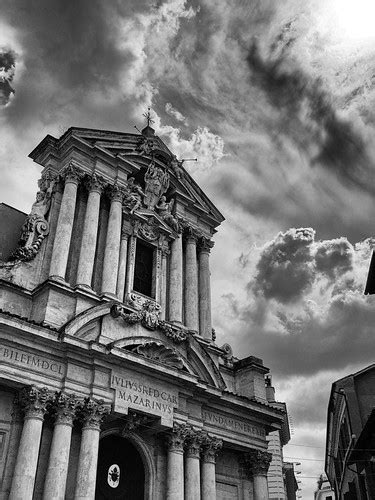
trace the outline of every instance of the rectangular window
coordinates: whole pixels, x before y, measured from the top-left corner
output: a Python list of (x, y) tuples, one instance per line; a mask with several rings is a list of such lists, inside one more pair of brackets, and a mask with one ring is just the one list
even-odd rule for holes
[(133, 290), (149, 297), (153, 297), (153, 274), (154, 252), (154, 248), (142, 242), (141, 240), (137, 239), (135, 260), (134, 279)]

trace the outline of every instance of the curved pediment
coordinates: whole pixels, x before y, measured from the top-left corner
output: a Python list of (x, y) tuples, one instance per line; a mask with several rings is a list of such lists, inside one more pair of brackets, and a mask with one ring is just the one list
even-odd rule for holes
[[(116, 302), (108, 302), (108, 303), (93, 307), (85, 311), (66, 324), (61, 331), (61, 336), (68, 335), (77, 337), (87, 341), (94, 341), (107, 347), (107, 351), (111, 352), (116, 348), (120, 348), (156, 363), (163, 363), (178, 370), (183, 370), (195, 376), (202, 382), (220, 389), (225, 389), (225, 383), (216, 365), (208, 353), (189, 331), (181, 331), (173, 325), (164, 322), (165, 332), (156, 327), (152, 330), (148, 329), (138, 321), (133, 324), (129, 324), (121, 317), (112, 317), (113, 307), (122, 307)], [(129, 312), (129, 314), (138, 314)]]

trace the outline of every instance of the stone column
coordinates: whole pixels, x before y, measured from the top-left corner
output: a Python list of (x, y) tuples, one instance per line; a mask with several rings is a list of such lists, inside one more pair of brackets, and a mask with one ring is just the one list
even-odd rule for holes
[(103, 405), (101, 401), (97, 402), (87, 398), (80, 407), (81, 416), (83, 424), (80, 451), (77, 470), (76, 488), (74, 500), (93, 500), (95, 496), (96, 481), (98, 454), (99, 444), (100, 426), (105, 415), (110, 411)]
[(199, 332), (201, 336), (208, 340), (212, 340), (211, 304), (210, 274), (209, 263), (209, 258), (210, 250), (213, 246), (213, 242), (207, 238), (201, 237), (199, 243)]
[(186, 241), (185, 264), (185, 323), (188, 328), (192, 330), (199, 331), (198, 300), (198, 280), (197, 257), (197, 251), (196, 247), (197, 239), (197, 235), (193, 228), (189, 227), (185, 231)]
[(166, 319), (167, 299), (167, 272), (168, 262), (169, 246), (167, 241), (164, 242), (161, 248), (161, 268), (160, 291), (160, 302), (161, 308), (160, 317), (161, 321)]
[(65, 179), (65, 184), (59, 214), (52, 253), (50, 271), (49, 276), (56, 279), (65, 280), (66, 269), (68, 260), (71, 239), (74, 220), (77, 193), (77, 189), (81, 175), (81, 171), (70, 164), (68, 168), (62, 174)]
[(117, 295), (118, 299), (122, 302), (124, 301), (125, 289), (126, 276), (127, 268), (128, 244), (128, 239), (131, 232), (129, 221), (123, 220), (122, 224), (121, 235), (120, 251), (119, 260), (118, 274), (117, 283)]
[(222, 441), (216, 438), (207, 437), (202, 445), (202, 488), (201, 490), (202, 500), (216, 500), (216, 478), (215, 471), (216, 457), (218, 453), (222, 446)]
[(9, 500), (32, 500), (33, 494), (42, 430), (44, 416), (49, 398), (49, 391), (45, 388), (39, 389), (32, 387), (23, 390), (20, 395), (20, 405), (24, 412), (24, 423), (19, 446), (13, 477)]
[(117, 288), (117, 278), (119, 258), (121, 231), (122, 209), (123, 192), (116, 184), (111, 188), (110, 193), (111, 203), (104, 254), (102, 284), (102, 293), (111, 295), (115, 297)]
[(268, 452), (259, 450), (252, 450), (244, 455), (244, 459), (245, 465), (249, 468), (253, 478), (253, 496), (254, 500), (269, 500), (268, 491), (267, 474), (272, 458), (272, 454)]
[(178, 234), (176, 238), (172, 241), (171, 248), (170, 266), (169, 287), (169, 321), (173, 322), (182, 323), (182, 297), (183, 285), (182, 281), (183, 271), (183, 260), (182, 239), (182, 235)]
[(54, 404), (56, 411), (56, 417), (53, 436), (51, 446), (48, 467), (44, 487), (43, 500), (64, 500), (69, 461), (71, 438), (74, 417), (77, 404), (77, 398), (73, 395), (65, 395), (61, 393), (56, 393)]
[(185, 432), (183, 427), (176, 426), (167, 438), (168, 453), (167, 464), (167, 493), (166, 500), (184, 500), (184, 465), (183, 460)]
[(185, 500), (200, 500), (201, 496), (200, 465), (200, 454), (202, 439), (201, 433), (191, 431), (186, 440), (185, 479)]
[(78, 267), (76, 284), (92, 288), (91, 287), (91, 283), (93, 271), (96, 248), (97, 237), (100, 205), (100, 199), (103, 186), (103, 182), (95, 173), (89, 179), (87, 184), (88, 184), (89, 193), (86, 210), (83, 231)]

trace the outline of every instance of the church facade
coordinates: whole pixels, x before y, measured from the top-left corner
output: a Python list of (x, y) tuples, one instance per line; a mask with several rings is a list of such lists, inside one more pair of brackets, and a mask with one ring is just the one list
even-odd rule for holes
[[(268, 451), (267, 434), (281, 430), (287, 421), (284, 408), (267, 398), (264, 376), (269, 372), (260, 359), (253, 356), (238, 360), (228, 344), (217, 346), (211, 320), (210, 273), (209, 261), (213, 234), (224, 219), (221, 214), (148, 124), (139, 135), (78, 128), (71, 128), (58, 139), (48, 135), (29, 156), (43, 168), (36, 200), (22, 225), (17, 248), (3, 251), (0, 272), (0, 498), (13, 500), (52, 499), (210, 500), (219, 499), (264, 500), (268, 498), (267, 473), (272, 457)], [(9, 208), (8, 236), (18, 230)]]

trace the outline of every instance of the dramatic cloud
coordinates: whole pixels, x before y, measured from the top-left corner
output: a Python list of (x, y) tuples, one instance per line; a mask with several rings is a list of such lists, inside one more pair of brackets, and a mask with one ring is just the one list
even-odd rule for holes
[(15, 52), (10, 49), (0, 49), (0, 105), (6, 105), (9, 101), (12, 95), (15, 91), (11, 84), (14, 75), (16, 56)]
[(274, 298), (284, 303), (297, 300), (305, 290), (311, 286), (314, 276), (313, 269), (311, 265), (313, 258), (311, 254), (311, 244), (314, 239), (314, 231), (310, 228), (292, 229), (285, 233), (281, 233), (265, 248), (257, 265), (257, 273), (255, 277), (253, 287), (254, 291), (261, 291), (266, 298)]

